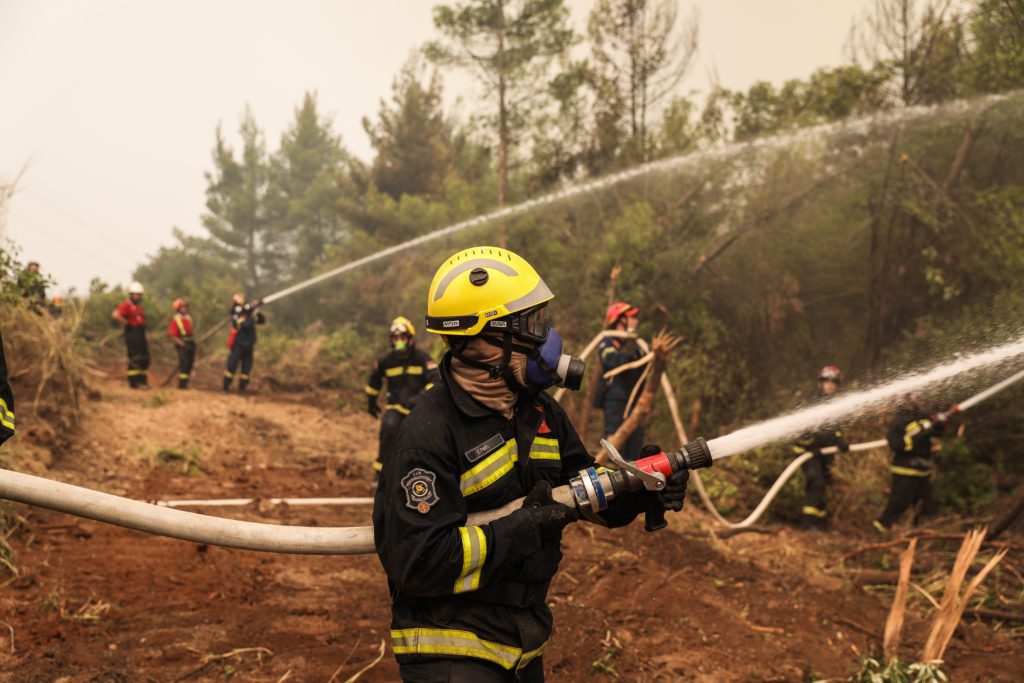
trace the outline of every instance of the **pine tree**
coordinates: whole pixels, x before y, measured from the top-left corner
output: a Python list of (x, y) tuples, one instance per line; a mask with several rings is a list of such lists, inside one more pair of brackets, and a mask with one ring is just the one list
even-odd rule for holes
[(266, 197), (268, 186), (269, 169), (264, 137), (248, 106), (243, 115), (239, 130), (242, 142), (241, 159), (236, 159), (234, 150), (226, 142), (221, 127), (217, 127), (213, 154), (214, 170), (205, 174), (207, 182), (206, 201), (207, 212), (202, 217), (202, 223), (210, 234), (214, 247), (241, 272), (246, 286), (254, 290), (261, 290), (278, 278), (282, 262), (277, 237), (267, 220)]
[(506, 200), (511, 149), (529, 126), (537, 97), (547, 92), (550, 67), (554, 59), (564, 55), (574, 40), (574, 34), (568, 23), (568, 13), (563, 0), (466, 0), (457, 4), (436, 6), (434, 10), (434, 23), (444, 36), (444, 40), (428, 43), (425, 52), (436, 63), (470, 69), (475, 72), (492, 101), (494, 114), (490, 117), (498, 139), (498, 203), (503, 206)]
[(269, 206), (274, 232), (279, 239), (288, 243), (290, 250), (288, 254), (293, 276), (305, 275), (322, 263), (328, 248), (341, 242), (348, 233), (350, 228), (338, 205), (353, 194), (347, 171), (349, 156), (333, 131), (330, 121), (321, 117), (317, 110), (316, 93), (306, 93), (302, 103), (295, 111), (295, 120), (282, 137), (280, 147), (273, 157)]
[(424, 75), (418, 59), (412, 58), (403, 68), (392, 84), (391, 104), (381, 101), (376, 124), (364, 117), (363, 125), (377, 154), (372, 166), (371, 177), (378, 189), (398, 200), (403, 195), (422, 195), (434, 200), (443, 199), (446, 179), (452, 170), (453, 156), (451, 126), (445, 118), (442, 107), (442, 87), (440, 78), (435, 71), (424, 84)]

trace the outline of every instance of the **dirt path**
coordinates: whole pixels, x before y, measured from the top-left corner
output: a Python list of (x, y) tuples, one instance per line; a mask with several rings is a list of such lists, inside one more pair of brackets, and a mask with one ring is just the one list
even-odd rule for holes
[[(389, 620), (386, 582), (375, 557), (303, 557), (235, 551), (154, 537), (39, 510), (19, 508), (27, 523), (12, 536), (22, 574), (0, 592), (0, 679), (15, 681), (113, 681), (244, 680), (343, 681), (376, 658)], [(566, 559), (550, 593), (557, 629), (545, 659), (549, 680), (799, 681), (849, 674), (860, 657), (878, 649), (887, 606), (882, 600), (822, 571), (828, 559), (857, 541), (785, 531), (778, 535), (715, 540), (706, 533), (704, 516), (692, 511), (676, 517), (670, 529), (653, 536), (643, 532), (641, 525), (611, 532), (579, 524), (566, 534)], [(299, 399), (240, 398), (207, 391), (134, 393), (110, 382), (90, 407), (75, 449), (57, 455), (47, 476), (141, 499), (174, 498), (369, 495), (376, 423), (368, 418), (303, 404)], [(955, 680), (1015, 680), (1024, 663), (1020, 642), (981, 625), (968, 627), (949, 651)], [(254, 506), (210, 513), (251, 520), (310, 525), (368, 524), (370, 508), (293, 508)], [(359, 680), (395, 681), (398, 671), (389, 652)], [(920, 650), (924, 624), (912, 622), (905, 638), (908, 651)], [(13, 653), (6, 623), (14, 630)]]

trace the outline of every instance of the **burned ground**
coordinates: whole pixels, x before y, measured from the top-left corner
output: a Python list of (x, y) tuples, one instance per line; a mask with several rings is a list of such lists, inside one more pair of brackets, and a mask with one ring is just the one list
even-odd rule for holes
[[(11, 537), (20, 574), (0, 587), (0, 676), (10, 681), (174, 681), (179, 680), (344, 681), (376, 658), (388, 632), (387, 582), (375, 557), (307, 557), (237, 551), (156, 537), (41, 510), (12, 506), (21, 521)], [(566, 533), (565, 560), (549, 594), (557, 628), (545, 658), (549, 680), (801, 681), (849, 675), (863, 656), (878, 652), (891, 592), (863, 589), (836, 559), (875, 538), (850, 532), (827, 535), (790, 530), (719, 539), (707, 517), (692, 505), (664, 531), (647, 535), (639, 525), (611, 531), (580, 524)], [(46, 467), (14, 462), (52, 478), (141, 499), (249, 497), (367, 496), (371, 493), (376, 423), (363, 415), (342, 413), (307, 395), (238, 397), (205, 390), (132, 392), (111, 381), (100, 384), (73, 445)], [(1016, 680), (1024, 665), (1020, 634), (1007, 626), (977, 621), (963, 624), (946, 656), (953, 680)], [(368, 524), (370, 507), (292, 507), (259, 504), (205, 513), (276, 523), (341, 526)], [(921, 650), (927, 626), (922, 607), (912, 608), (903, 646), (909, 658)], [(398, 671), (389, 652), (359, 680), (395, 681)], [(862, 566), (878, 566), (891, 550), (857, 555)], [(35, 457), (37, 450), (13, 443), (21, 458)]]

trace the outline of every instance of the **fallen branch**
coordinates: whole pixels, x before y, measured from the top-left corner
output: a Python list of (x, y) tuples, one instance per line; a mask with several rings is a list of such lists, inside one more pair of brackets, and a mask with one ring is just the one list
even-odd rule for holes
[[(386, 650), (386, 641), (382, 639), (379, 648), (379, 652), (376, 658), (344, 681), (344, 683), (353, 683), (358, 680), (361, 676), (379, 663), (384, 657)], [(327, 683), (334, 683), (344, 665), (343, 663), (331, 676)]]
[[(207, 654), (202, 657), (200, 666), (174, 680), (177, 682), (186, 680), (200, 673), (213, 664), (230, 658), (252, 653), (256, 654), (258, 663), (262, 665), (262, 659), (263, 655), (273, 656), (273, 652), (267, 648), (263, 647), (249, 647), (245, 648), (238, 648), (222, 654)], [(199, 651), (190, 648), (194, 653)]]

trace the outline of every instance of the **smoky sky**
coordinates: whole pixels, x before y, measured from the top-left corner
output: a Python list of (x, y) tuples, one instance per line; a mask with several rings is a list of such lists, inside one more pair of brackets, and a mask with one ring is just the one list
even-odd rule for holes
[[(266, 134), (268, 149), (275, 149), (305, 91), (314, 91), (346, 147), (358, 157), (369, 160), (372, 151), (360, 120), (374, 116), (398, 71), (416, 48), (434, 36), (430, 0), (303, 0), (288, 2), (245, 0), (151, 2), (143, 0), (0, 0), (0, 185), (10, 181), (26, 163), (27, 168), (7, 211), (6, 236), (22, 247), (22, 259), (39, 261), (58, 281), (58, 290), (86, 289), (93, 276), (110, 283), (127, 283), (135, 266), (171, 241), (172, 226), (198, 235), (215, 129), (219, 122), (233, 143), (241, 111), (248, 105)], [(699, 58), (679, 88), (680, 93), (706, 93), (712, 83), (743, 89), (759, 79), (778, 83), (844, 62), (844, 43), (852, 20), (869, 5), (869, 0), (699, 0), (680, 3), (682, 15), (696, 7), (700, 18)], [(475, 105), (476, 86), (466, 75), (444, 72), (447, 107), (465, 110)], [(592, 0), (570, 0), (574, 23), (582, 30)]]

